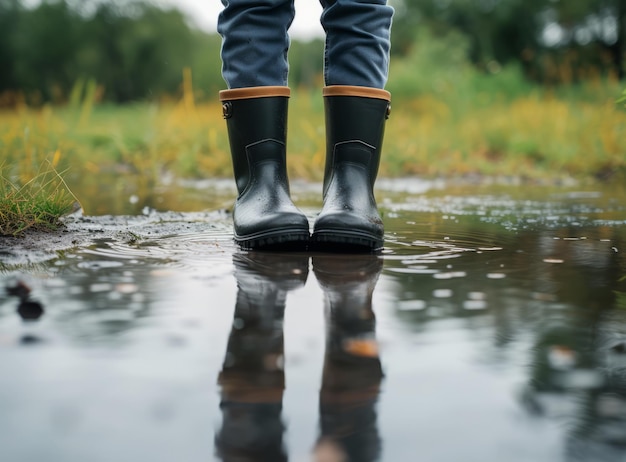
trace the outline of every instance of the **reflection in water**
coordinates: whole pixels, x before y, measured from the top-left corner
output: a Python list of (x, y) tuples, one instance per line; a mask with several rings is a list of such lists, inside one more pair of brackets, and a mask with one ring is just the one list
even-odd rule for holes
[(43, 306), (39, 302), (30, 300), (22, 300), (18, 306), (17, 312), (24, 321), (34, 321), (39, 319), (43, 315), (44, 311)]
[[(224, 461), (286, 461), (288, 457), (283, 442), (285, 426), (281, 418), (284, 383), (284, 356), (283, 323), (287, 293), (304, 285), (308, 275), (309, 258), (305, 255), (254, 252), (247, 254), (235, 254), (233, 259), (238, 290), (233, 322), (222, 370), (218, 379), (221, 389), (222, 425), (215, 438), (217, 455)], [(313, 258), (313, 270), (324, 293), (327, 322), (327, 337), (321, 388), (319, 398), (320, 434), (314, 450), (315, 460), (322, 462), (373, 461), (379, 458), (381, 447), (376, 421), (375, 407), (383, 374), (374, 333), (375, 319), (372, 309), (372, 294), (382, 267), (382, 260), (375, 256), (332, 256), (318, 255)]]
[[(44, 313), (43, 305), (39, 302), (32, 299), (31, 294), (32, 291), (30, 287), (22, 281), (18, 280), (12, 285), (6, 286), (6, 294), (12, 297), (17, 297), (19, 301), (16, 312), (25, 323), (33, 323), (41, 318)], [(29, 345), (41, 343), (41, 338), (38, 336), (31, 333), (26, 333), (21, 336), (19, 343), (23, 345)]]
[[(626, 446), (626, 361), (620, 349), (624, 336), (624, 313), (619, 310), (618, 298), (622, 272), (618, 254), (595, 243), (584, 240), (573, 246), (561, 246), (558, 255), (566, 261), (575, 262), (557, 272), (545, 272), (542, 276), (558, 295), (558, 299), (541, 305), (543, 321), (536, 326), (534, 347), (531, 351), (530, 377), (520, 399), (528, 413), (559, 420), (566, 424), (565, 456), (567, 461), (624, 461), (624, 450)], [(615, 243), (621, 247), (620, 241), (616, 239)]]
[(320, 413), (320, 437), (314, 452), (316, 461), (323, 462), (357, 461), (367, 462), (378, 460), (381, 452), (381, 443), (377, 425), (376, 404), (383, 375), (375, 335), (375, 317), (372, 308), (372, 295), (383, 265), (382, 259), (375, 256), (331, 256), (313, 256), (313, 270), (324, 294), (327, 323), (327, 337), (319, 405)]
[(31, 288), (22, 281), (17, 281), (15, 284), (6, 288), (6, 292), (9, 296), (13, 296), (19, 298), (19, 302), (17, 310), (18, 315), (25, 321), (37, 321), (44, 313), (44, 309), (41, 303), (31, 299)]
[(506, 365), (524, 363), (525, 382), (518, 400), (536, 425), (545, 420), (557, 423), (563, 433), (563, 462), (624, 462), (626, 454), (626, 358), (624, 345), (626, 320), (623, 298), (626, 269), (624, 228), (587, 228), (583, 230), (573, 227), (547, 230), (517, 232), (515, 240), (508, 241), (496, 235), (495, 241), (503, 246), (499, 249), (450, 245), (449, 260), (436, 260), (442, 254), (434, 245), (431, 252), (409, 254), (400, 258), (389, 255), (387, 270), (396, 287), (397, 297), (396, 315), (409, 329), (423, 336), (443, 319), (463, 321), (463, 331), (474, 334), (474, 344), (490, 338), (489, 359), (494, 365), (506, 357)]
[(284, 353), (283, 324), (286, 296), (289, 291), (303, 286), (308, 276), (308, 257), (300, 255), (285, 255), (266, 253), (235, 254), (233, 258), (238, 290), (231, 333), (229, 337), (225, 359), (218, 381), (221, 387), (222, 427), (216, 437), (217, 454), (224, 461), (287, 461), (287, 456), (283, 443), (284, 424), (281, 419), (282, 403), (284, 388)]

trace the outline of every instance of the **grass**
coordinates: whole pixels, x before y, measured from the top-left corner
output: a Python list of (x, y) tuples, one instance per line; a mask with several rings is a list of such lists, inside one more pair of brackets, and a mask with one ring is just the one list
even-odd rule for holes
[(36, 175), (32, 180), (21, 186), (17, 186), (5, 177), (0, 177), (0, 235), (7, 236), (16, 236), (28, 229), (35, 230), (44, 230), (57, 229), (61, 224), (59, 220), (64, 215), (75, 209), (77, 202), (59, 173), (52, 169)]
[(510, 100), (495, 100), (478, 103), (470, 110), (460, 108), (449, 102), (427, 97), (421, 97), (402, 105), (395, 114), (394, 126), (390, 131), (392, 138), (387, 145), (387, 153), (393, 160), (388, 167), (392, 174), (418, 174), (432, 176), (475, 174), (498, 175), (514, 175), (533, 179), (559, 176), (588, 177), (605, 177), (626, 170), (626, 113), (615, 106), (614, 98), (606, 96), (593, 103), (565, 100), (551, 94), (537, 92)]
[[(615, 102), (621, 91), (616, 83), (595, 81), (582, 85), (552, 90), (523, 83), (515, 71), (504, 70), (497, 75), (479, 78), (472, 73), (459, 80), (464, 71), (437, 74), (437, 78), (421, 79), (410, 87), (406, 75), (412, 68), (401, 62), (391, 73), (397, 77), (388, 85), (393, 95), (393, 111), (387, 126), (380, 175), (386, 177), (418, 175), (428, 177), (471, 175), (514, 176), (537, 180), (566, 176), (582, 178), (617, 178), (626, 173), (626, 111)], [(181, 101), (123, 106), (95, 105), (88, 95), (82, 102), (74, 98), (66, 107), (20, 108), (0, 113), (0, 202), (0, 234), (14, 234), (29, 228), (48, 228), (58, 222), (58, 217), (70, 210), (76, 201), (67, 184), (82, 199), (99, 196), (98, 188), (107, 176), (121, 182), (139, 184), (141, 190), (150, 191), (164, 184), (164, 179), (174, 177), (195, 178), (232, 177), (228, 141), (219, 101), (196, 103), (188, 89)], [(301, 89), (293, 93), (290, 108), (288, 149), (290, 177), (317, 181), (322, 178), (325, 151), (322, 92)], [(49, 169), (41, 174), (41, 165), (49, 165)], [(55, 172), (64, 171), (63, 178)]]
[[(387, 125), (381, 175), (390, 177), (403, 175), (452, 176), (473, 173), (479, 174), (516, 175), (538, 178), (561, 174), (584, 177), (626, 168), (626, 112), (615, 104), (617, 88), (598, 87), (597, 100), (592, 102), (564, 99), (548, 91), (534, 91), (522, 97), (507, 98), (484, 94), (472, 95), (472, 101), (424, 95), (408, 98), (394, 98), (392, 115)], [(67, 108), (22, 109), (16, 112), (0, 113), (0, 155), (13, 169), (10, 176), (17, 176), (24, 180), (45, 161), (57, 155), (60, 168), (68, 170), (68, 178), (91, 176), (113, 171), (122, 174), (137, 174), (152, 183), (158, 183), (166, 172), (181, 177), (231, 177), (228, 142), (219, 102), (189, 106), (183, 102), (176, 104), (95, 107), (87, 119), (80, 111)], [(322, 99), (317, 92), (299, 91), (291, 98), (288, 147), (291, 176), (315, 180), (320, 178), (323, 168), (325, 144)]]

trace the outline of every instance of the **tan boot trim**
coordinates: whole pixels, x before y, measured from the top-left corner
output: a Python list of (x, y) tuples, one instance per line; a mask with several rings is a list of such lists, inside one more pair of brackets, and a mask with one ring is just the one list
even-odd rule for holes
[(328, 405), (363, 405), (376, 399), (380, 393), (380, 387), (377, 383), (360, 389), (353, 388), (335, 389), (322, 385), (322, 388), (320, 392), (320, 401)]
[(284, 390), (280, 388), (257, 389), (253, 386), (249, 385), (246, 387), (227, 389), (222, 388), (222, 398), (227, 401), (231, 401), (243, 403), (252, 403), (265, 404), (278, 403), (282, 402)]
[(244, 99), (281, 96), (286, 97), (290, 97), (290, 88), (285, 86), (260, 86), (258, 87), (250, 87), (233, 89), (223, 90), (219, 92), (220, 101), (228, 101)]
[(387, 101), (391, 101), (391, 93), (385, 90), (376, 88), (355, 86), (339, 85), (335, 85), (331, 86), (327, 86), (323, 88), (323, 97), (334, 96), (352, 96), (382, 99)]

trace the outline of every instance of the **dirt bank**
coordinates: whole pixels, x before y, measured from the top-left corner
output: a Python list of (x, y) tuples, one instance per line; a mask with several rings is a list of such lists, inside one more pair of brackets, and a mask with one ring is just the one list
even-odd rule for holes
[(106, 240), (122, 242), (128, 244), (161, 238), (174, 235), (203, 233), (207, 232), (218, 235), (231, 233), (232, 222), (229, 214), (223, 211), (186, 213), (172, 212), (152, 212), (146, 215), (132, 216), (87, 216), (75, 215), (64, 218), (64, 226), (57, 231), (28, 231), (18, 237), (0, 237), (0, 265), (10, 266), (40, 263), (57, 257), (60, 252), (79, 247), (88, 247), (99, 241)]

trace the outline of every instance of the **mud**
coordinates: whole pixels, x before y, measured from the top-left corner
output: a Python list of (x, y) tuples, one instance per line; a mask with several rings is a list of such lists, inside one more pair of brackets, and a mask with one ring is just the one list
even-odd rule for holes
[(55, 231), (38, 231), (28, 230), (20, 236), (0, 237), (0, 262), (6, 266), (17, 266), (41, 263), (57, 257), (65, 251), (93, 246), (97, 242), (107, 241), (130, 245), (175, 235), (208, 233), (214, 235), (228, 234), (231, 230), (232, 222), (229, 212), (223, 210), (208, 212), (163, 212), (151, 211), (146, 214), (133, 216), (116, 216), (112, 215), (94, 216), (72, 215), (62, 219), (63, 226)]

